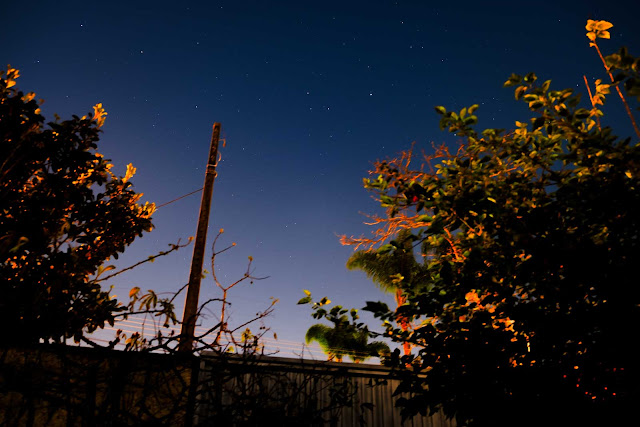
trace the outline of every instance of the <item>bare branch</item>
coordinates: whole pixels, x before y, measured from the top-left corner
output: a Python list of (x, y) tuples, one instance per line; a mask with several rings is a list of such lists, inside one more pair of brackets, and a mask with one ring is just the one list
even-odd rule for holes
[(187, 246), (191, 243), (192, 239), (190, 237), (189, 240), (186, 244), (181, 245), (180, 240), (175, 244), (168, 244), (172, 248), (167, 251), (162, 251), (155, 255), (151, 256), (144, 260), (138, 262), (130, 266), (116, 272), (103, 278), (97, 278), (92, 281), (95, 283), (99, 283), (108, 280), (125, 272), (133, 269), (139, 266), (148, 262), (153, 262), (157, 258), (167, 255), (179, 249), (183, 248)]

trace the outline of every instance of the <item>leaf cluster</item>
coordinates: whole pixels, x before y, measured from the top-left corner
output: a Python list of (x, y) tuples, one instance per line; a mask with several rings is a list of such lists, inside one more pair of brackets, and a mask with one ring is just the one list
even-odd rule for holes
[(111, 257), (116, 258), (135, 238), (152, 229), (151, 215), (156, 207), (152, 204), (138, 204), (142, 194), (135, 192), (130, 179), (136, 169), (129, 165), (126, 176), (121, 178), (113, 173), (109, 161), (96, 151), (100, 130), (106, 115), (100, 103), (94, 108), (94, 112), (82, 117), (74, 116), (69, 120), (57, 120), (46, 125), (34, 93), (25, 94), (16, 88), (18, 71), (10, 67), (0, 77), (0, 284), (3, 296), (0, 302), (0, 322), (13, 325), (6, 340), (13, 343), (34, 343), (40, 340), (57, 342), (69, 338), (80, 339), (83, 334), (113, 323), (114, 313), (124, 310), (122, 306), (91, 277)]
[(628, 95), (636, 98), (637, 101), (640, 101), (640, 57), (635, 57), (628, 53), (628, 48), (622, 47), (618, 52), (605, 57), (606, 64), (610, 71), (614, 73), (613, 81), (613, 85), (622, 84)]
[[(377, 243), (401, 230), (411, 230), (413, 241), (420, 245), (420, 273), (402, 289), (406, 302), (395, 311), (380, 303), (367, 303), (366, 309), (385, 322), (388, 335), (398, 342), (410, 342), (418, 352), (401, 358), (396, 352), (389, 362), (399, 367), (410, 366), (425, 377), (411, 376), (400, 390), (414, 393), (413, 397), (403, 400), (406, 415), (440, 407), (460, 422), (494, 425), (521, 419), (532, 405), (552, 410), (562, 404), (565, 412), (578, 407), (586, 417), (618, 408), (634, 399), (637, 381), (633, 348), (634, 324), (640, 312), (640, 291), (636, 284), (636, 266), (640, 257), (640, 149), (636, 141), (616, 137), (611, 128), (598, 126), (594, 119), (603, 112), (581, 107), (580, 96), (570, 89), (554, 90), (549, 79), (540, 84), (534, 72), (524, 76), (512, 74), (504, 85), (514, 89), (515, 100), (526, 103), (531, 117), (517, 122), (514, 130), (495, 129), (475, 130), (477, 105), (454, 112), (436, 106), (441, 128), (463, 138), (456, 151), (444, 146), (425, 159), (426, 170), (411, 168), (412, 150), (395, 159), (378, 163), (366, 185), (387, 209), (388, 219), (379, 221), (378, 240), (350, 240), (355, 245)], [(606, 60), (623, 74), (614, 84), (626, 80), (628, 94), (635, 96), (637, 61), (624, 50)], [(409, 333), (389, 321), (400, 315), (417, 324)], [(392, 244), (377, 251), (399, 251), (401, 246)], [(603, 85), (597, 93), (603, 100), (608, 88)], [(509, 408), (498, 415), (495, 408)], [(607, 28), (599, 28), (599, 38)]]
[(370, 336), (374, 335), (369, 331), (367, 326), (359, 320), (358, 310), (354, 309), (348, 310), (339, 305), (335, 305), (329, 309), (325, 308), (331, 301), (325, 297), (316, 303), (312, 301), (311, 293), (305, 289), (305, 296), (297, 304), (312, 304), (312, 318), (317, 319), (324, 319), (332, 323), (333, 327), (322, 324), (311, 325), (306, 334), (305, 341), (309, 343), (316, 340), (330, 360), (341, 361), (346, 356), (356, 363), (362, 362), (368, 358), (384, 356), (390, 353), (388, 345), (381, 341), (368, 342)]

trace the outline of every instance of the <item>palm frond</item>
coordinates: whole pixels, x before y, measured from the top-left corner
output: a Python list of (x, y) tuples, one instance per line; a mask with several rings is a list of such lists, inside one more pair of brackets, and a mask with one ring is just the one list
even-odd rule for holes
[(413, 251), (413, 239), (410, 230), (402, 230), (398, 235), (396, 240), (397, 246), (393, 251), (386, 253), (380, 253), (373, 251), (359, 251), (354, 253), (348, 260), (346, 265), (349, 270), (358, 269), (362, 271), (383, 291), (389, 293), (396, 293), (399, 287), (399, 283), (396, 279), (398, 274), (404, 277), (403, 283), (415, 285), (421, 276), (423, 276), (422, 265), (416, 261)]
[(391, 275), (396, 274), (394, 264), (388, 255), (382, 255), (374, 252), (364, 251), (357, 251), (348, 260), (346, 265), (348, 269), (353, 270), (357, 269), (362, 271), (383, 291), (389, 293), (394, 293), (396, 288), (396, 284), (392, 282)]
[(377, 356), (390, 354), (390, 350), (389, 346), (385, 343), (381, 341), (376, 341), (369, 343), (367, 346), (367, 351), (371, 354), (377, 355)]
[(333, 329), (325, 325), (319, 324), (315, 324), (310, 327), (307, 331), (305, 338), (305, 342), (308, 344), (313, 341), (317, 341), (323, 347), (328, 345), (327, 340), (327, 336), (331, 331)]

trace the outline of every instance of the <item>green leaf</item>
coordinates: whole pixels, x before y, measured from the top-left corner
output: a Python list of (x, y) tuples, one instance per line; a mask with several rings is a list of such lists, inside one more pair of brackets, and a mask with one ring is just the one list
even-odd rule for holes
[(418, 222), (429, 222), (433, 220), (432, 216), (425, 214), (417, 217), (416, 220)]
[(543, 91), (546, 92), (548, 91), (551, 83), (551, 80), (548, 80), (543, 83), (542, 88)]
[(391, 252), (394, 248), (394, 246), (390, 244), (385, 244), (377, 249), (377, 253), (380, 254), (385, 254)]
[(544, 126), (545, 120), (545, 118), (543, 117), (538, 117), (534, 119), (532, 123), (532, 130), (536, 131), (535, 130), (543, 126)]
[(535, 110), (540, 108), (544, 105), (543, 102), (539, 101), (534, 101), (529, 103), (529, 107), (531, 110)]
[(442, 218), (440, 217), (435, 217), (435, 220), (432, 221), (431, 226), (427, 229), (426, 234), (431, 235), (439, 234), (443, 231), (444, 227), (444, 222)]
[(391, 197), (385, 195), (381, 195), (380, 198), (381, 206), (385, 207), (393, 205), (394, 201), (395, 200)]
[(528, 89), (527, 86), (520, 86), (515, 90), (514, 95), (516, 100), (520, 100), (527, 90)]
[(20, 237), (16, 245), (12, 247), (9, 251), (9, 253), (14, 253), (16, 252), (23, 246), (30, 241), (29, 240), (27, 237), (21, 236), (23, 237)]
[(373, 313), (376, 314), (376, 313), (380, 314), (387, 313), (390, 311), (388, 305), (382, 302), (379, 302), (367, 301), (365, 306), (362, 310), (368, 311)]
[(578, 119), (584, 119), (590, 116), (590, 111), (586, 109), (582, 108), (575, 111), (574, 116)]
[(508, 87), (518, 85), (522, 81), (522, 77), (519, 75), (515, 74), (511, 74), (511, 75), (507, 81), (503, 84), (504, 87)]
[(298, 305), (307, 304), (311, 302), (312, 300), (310, 296), (308, 296), (301, 299), (297, 302)]

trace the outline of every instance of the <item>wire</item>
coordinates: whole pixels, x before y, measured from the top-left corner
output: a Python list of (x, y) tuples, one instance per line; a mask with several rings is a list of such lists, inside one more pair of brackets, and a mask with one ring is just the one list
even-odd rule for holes
[(198, 192), (202, 191), (204, 187), (201, 188), (181, 196), (170, 201), (157, 206), (156, 205), (156, 209), (166, 206), (177, 201), (181, 199), (189, 196)]
[[(308, 346), (304, 346), (304, 351), (301, 345), (270, 345), (273, 344), (279, 344), (277, 343), (265, 343), (267, 348), (272, 349), (276, 349), (285, 353), (289, 353), (294, 355), (299, 356), (298, 352), (302, 351), (313, 358), (322, 358), (326, 356), (320, 348), (312, 348)], [(96, 342), (107, 343), (112, 342), (103, 338), (92, 336), (91, 340)], [(229, 340), (222, 336), (221, 341), (222, 345), (234, 344)], [(116, 348), (124, 348), (126, 344), (122, 341), (116, 344)], [(131, 333), (140, 332), (137, 331), (119, 328), (122, 332)], [(118, 329), (108, 326), (103, 329), (108, 330), (115, 331)]]
[[(152, 322), (136, 316), (131, 316), (124, 320), (118, 320), (115, 325), (122, 325), (126, 327), (141, 327), (146, 324), (150, 328), (148, 329), (153, 329), (154, 326)], [(303, 345), (303, 343), (297, 341), (287, 340), (279, 338), (278, 339), (263, 337), (262, 340), (276, 343), (281, 344), (288, 344), (292, 345), (299, 346)], [(196, 326), (195, 329), (196, 333), (203, 333), (207, 332), (210, 328), (203, 326)], [(168, 330), (181, 331), (181, 328), (178, 326), (171, 326), (166, 327), (162, 326), (161, 329), (164, 330)]]
[[(308, 353), (313, 357), (318, 357), (325, 355), (325, 351), (336, 352), (342, 352), (356, 356), (367, 357), (371, 357), (371, 353), (360, 351), (355, 351), (338, 347), (331, 347), (323, 349), (317, 343), (305, 344), (293, 341), (261, 337), (263, 344), (271, 348), (278, 348), (287, 351), (301, 350), (304, 346), (304, 351)], [(143, 325), (135, 322), (141, 322), (140, 318), (131, 317), (129, 319), (117, 322), (115, 327), (108, 326), (103, 329), (116, 331), (118, 329), (128, 333), (143, 332), (139, 329)], [(228, 338), (221, 336), (221, 340), (226, 344), (232, 343)], [(199, 332), (206, 332), (207, 329), (203, 327), (196, 327), (196, 332), (201, 329)], [(174, 327), (163, 328), (178, 331), (181, 329)], [(148, 334), (154, 334), (153, 330), (149, 330)]]
[[(127, 319), (119, 320), (115, 325), (120, 325), (124, 328), (134, 328), (137, 332), (141, 332), (135, 328), (141, 328), (146, 325), (150, 329), (149, 333), (153, 333), (154, 323), (136, 316), (132, 316)], [(299, 347), (306, 344), (295, 341), (278, 338), (279, 339), (270, 338), (265, 336), (260, 339), (266, 343), (285, 347), (288, 346), (292, 346)], [(202, 326), (196, 326), (195, 329), (196, 333), (203, 333), (208, 332), (209, 328)], [(181, 328), (174, 326), (169, 326), (167, 327), (159, 327), (163, 330), (168, 330), (181, 331)], [(331, 347), (330, 350), (343, 351), (348, 350), (338, 347)], [(319, 344), (314, 343), (310, 346), (320, 348)], [(362, 352), (355, 352), (357, 353), (366, 354)], [(305, 346), (309, 349), (309, 344)], [(129, 330), (128, 332), (134, 332)]]

